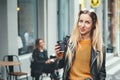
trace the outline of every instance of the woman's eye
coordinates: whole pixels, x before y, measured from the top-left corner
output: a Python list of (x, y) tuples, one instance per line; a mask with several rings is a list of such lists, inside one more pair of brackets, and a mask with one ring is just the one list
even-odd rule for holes
[(86, 24), (90, 24), (90, 22), (88, 21), (86, 21)]
[(79, 20), (80, 23), (84, 21), (83, 20)]

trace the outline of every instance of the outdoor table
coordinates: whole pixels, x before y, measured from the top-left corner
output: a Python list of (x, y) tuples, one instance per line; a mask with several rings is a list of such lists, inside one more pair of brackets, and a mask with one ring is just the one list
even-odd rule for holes
[(9, 66), (20, 65), (20, 62), (8, 61), (0, 61), (0, 66)]

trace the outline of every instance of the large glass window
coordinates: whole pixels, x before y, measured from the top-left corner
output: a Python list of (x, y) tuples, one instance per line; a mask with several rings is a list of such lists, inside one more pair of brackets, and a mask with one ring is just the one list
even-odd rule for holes
[(19, 55), (26, 54), (32, 52), (35, 40), (37, 37), (37, 29), (38, 25), (37, 21), (38, 23), (37, 14), (37, 0), (18, 0), (18, 9), (17, 7), (18, 13), (18, 42), (19, 40), (18, 45), (19, 51)]

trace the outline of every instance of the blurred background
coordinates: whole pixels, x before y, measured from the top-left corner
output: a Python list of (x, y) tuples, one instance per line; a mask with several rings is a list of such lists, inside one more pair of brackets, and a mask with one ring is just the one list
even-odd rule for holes
[[(45, 47), (48, 51), (49, 56), (53, 54), (55, 54), (54, 47), (55, 43), (59, 40), (63, 40), (63, 39), (66, 35), (70, 35), (74, 25), (77, 19), (79, 10), (86, 8), (89, 9), (94, 9), (98, 16), (100, 29), (102, 34), (104, 44), (106, 48), (106, 53), (107, 57), (106, 59), (107, 79), (110, 80), (120, 80), (120, 75), (116, 75), (120, 72), (120, 56), (119, 58), (120, 52), (120, 0), (0, 0), (0, 60), (2, 60), (4, 55), (11, 54), (18, 55), (22, 64), (22, 70), (28, 72), (30, 77), (30, 59), (34, 45), (36, 39), (39, 38), (43, 38), (45, 42)], [(117, 76), (115, 75), (119, 76), (119, 79), (115, 77)], [(109, 76), (114, 75), (112, 78)], [(3, 75), (5, 74), (3, 71)]]

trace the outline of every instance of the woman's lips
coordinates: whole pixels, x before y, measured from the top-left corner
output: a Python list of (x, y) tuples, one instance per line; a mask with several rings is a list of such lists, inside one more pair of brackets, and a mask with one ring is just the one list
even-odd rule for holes
[(83, 32), (86, 30), (82, 28), (81, 27), (80, 31)]

